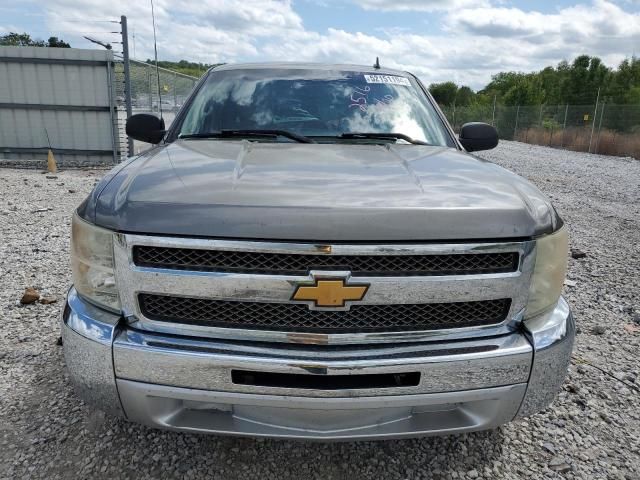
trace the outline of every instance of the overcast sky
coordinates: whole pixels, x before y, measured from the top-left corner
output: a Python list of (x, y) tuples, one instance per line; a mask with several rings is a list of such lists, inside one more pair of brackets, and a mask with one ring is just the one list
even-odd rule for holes
[[(489, 81), (492, 74), (505, 70), (532, 71), (581, 54), (598, 55), (609, 65), (614, 67), (624, 58), (640, 54), (640, 0), (564, 0), (553, 2), (525, 0), (160, 0), (155, 0), (159, 58), (170, 60), (184, 59), (209, 63), (275, 60), (291, 61), (348, 62), (373, 64), (377, 55), (384, 66), (407, 69), (417, 74), (427, 83), (450, 80), (480, 88)], [(0, 33), (27, 31), (37, 38), (62, 37), (75, 47), (94, 48), (82, 36), (87, 35), (108, 41), (116, 41), (119, 26), (105, 21), (118, 19), (121, 14), (128, 15), (130, 35), (135, 32), (135, 58), (145, 59), (153, 56), (150, 4), (148, 0), (22, 0), (19, 6), (0, 6)]]

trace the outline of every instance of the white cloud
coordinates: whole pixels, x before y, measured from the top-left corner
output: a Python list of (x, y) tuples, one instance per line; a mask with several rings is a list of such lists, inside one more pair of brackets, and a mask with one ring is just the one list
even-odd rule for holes
[[(370, 34), (337, 28), (315, 31), (307, 29), (291, 0), (155, 0), (159, 58), (173, 60), (184, 59), (209, 63), (270, 60), (373, 64), (377, 55), (383, 65), (413, 71), (426, 83), (450, 80), (480, 88), (497, 72), (507, 70), (531, 71), (583, 53), (601, 56), (611, 67), (636, 51), (640, 42), (640, 14), (626, 11), (623, 5), (604, 0), (562, 8), (550, 14), (500, 6), (492, 7), (488, 2), (465, 0), (442, 1), (404, 0), (356, 0), (361, 7), (375, 9), (415, 10), (438, 9), (446, 3), (449, 11), (433, 15), (442, 22), (442, 30), (419, 35), (394, 24)], [(83, 31), (94, 30), (96, 24), (86, 24), (81, 20), (113, 18), (115, 12), (128, 15), (130, 32), (136, 31), (137, 58), (151, 58), (153, 50), (150, 10), (148, 2), (123, 0), (48, 0), (45, 10), (52, 33), (76, 31), (78, 36), (58, 35), (75, 45), (85, 46), (80, 39)], [(358, 7), (341, 5), (341, 14)], [(108, 40), (118, 40), (113, 34)], [(368, 15), (360, 10), (358, 15)]]
[(598, 55), (611, 64), (626, 56), (633, 54), (640, 44), (640, 13), (630, 13), (613, 3), (603, 0), (594, 0), (591, 5), (578, 5), (561, 9), (557, 13), (547, 14), (536, 12), (527, 12), (513, 8), (474, 8), (453, 13), (448, 19), (446, 30), (452, 34), (461, 34), (466, 37), (484, 37), (491, 38), (499, 45), (509, 42), (512, 46), (510, 50), (511, 55), (529, 55), (524, 59), (534, 62), (538, 59), (549, 63), (564, 58), (570, 59), (580, 54)]
[(297, 30), (302, 28), (302, 20), (293, 10), (290, 1), (267, 0), (245, 0), (239, 1), (217, 0), (202, 0), (200, 1), (185, 1), (177, 8), (172, 5), (172, 9), (189, 14), (191, 19), (205, 26), (218, 28), (236, 33), (244, 33), (258, 36), (271, 35), (291, 29)]
[(0, 34), (8, 34), (12, 32), (22, 32), (22, 30), (20, 27), (9, 25), (5, 25), (7, 26), (0, 25)]
[(394, 11), (423, 11), (428, 12), (441, 10), (452, 11), (458, 9), (475, 7), (488, 5), (488, 0), (394, 0), (354, 0), (354, 2), (363, 8), (369, 10)]
[(516, 8), (472, 8), (451, 13), (448, 22), (451, 31), (459, 31), (463, 29), (466, 33), (484, 35), (495, 37), (528, 37), (536, 35), (577, 35), (581, 40), (587, 37), (596, 38), (615, 36), (619, 37), (632, 36), (640, 31), (640, 15), (626, 12), (618, 6), (605, 0), (596, 0), (590, 5), (578, 5), (561, 9), (557, 13), (545, 14), (534, 11), (526, 12)]
[[(260, 46), (264, 38), (274, 41), (293, 31), (303, 31), (302, 19), (296, 14), (288, 0), (154, 0), (159, 59), (184, 59), (209, 63), (238, 61), (259, 56)], [(82, 38), (82, 31), (95, 29), (95, 23), (89, 27), (81, 20), (114, 18), (114, 11), (127, 16), (131, 43), (135, 32), (137, 49), (137, 57), (143, 59), (152, 57), (153, 47), (153, 35), (150, 4), (144, 1), (112, 0), (108, 3), (101, 0), (49, 0), (46, 9), (48, 21), (53, 31), (78, 32), (78, 38)], [(120, 40), (114, 35), (105, 35), (110, 42)]]

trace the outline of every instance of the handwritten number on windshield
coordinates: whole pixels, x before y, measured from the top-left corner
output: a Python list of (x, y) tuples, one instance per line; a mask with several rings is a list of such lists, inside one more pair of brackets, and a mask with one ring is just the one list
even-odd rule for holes
[(374, 98), (376, 105), (388, 105), (392, 103), (393, 101), (393, 96), (389, 94), (386, 94), (382, 99)]
[(366, 112), (368, 103), (367, 96), (371, 89), (368, 85), (364, 87), (355, 87), (354, 92), (352, 93), (350, 98), (352, 103), (349, 106), (349, 108), (355, 107), (359, 108), (362, 112)]
[[(355, 87), (355, 91), (351, 94), (350, 99), (352, 103), (348, 106), (351, 108), (355, 107), (359, 108), (362, 112), (366, 112), (369, 106), (368, 95), (371, 89), (371, 88), (367, 86), (363, 88), (361, 87)], [(388, 94), (382, 97), (382, 99), (378, 98), (373, 98), (375, 105), (379, 106), (390, 105), (393, 101), (393, 96)]]

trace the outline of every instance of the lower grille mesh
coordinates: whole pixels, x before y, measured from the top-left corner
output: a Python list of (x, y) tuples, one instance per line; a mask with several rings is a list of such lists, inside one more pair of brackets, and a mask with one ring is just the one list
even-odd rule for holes
[(347, 333), (391, 331), (431, 330), (492, 325), (502, 322), (507, 316), (511, 303), (510, 299), (447, 303), (380, 305), (353, 305), (349, 311), (319, 311), (309, 310), (306, 304), (241, 302), (147, 294), (139, 294), (139, 303), (143, 315), (152, 320), (201, 326), (316, 333)]

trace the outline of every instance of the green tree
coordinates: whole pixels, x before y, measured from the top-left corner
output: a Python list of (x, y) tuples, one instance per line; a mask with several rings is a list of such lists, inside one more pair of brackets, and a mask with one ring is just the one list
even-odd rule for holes
[(524, 74), (516, 72), (500, 72), (500, 73), (493, 75), (490, 83), (483, 89), (479, 93), (483, 94), (489, 97), (493, 98), (494, 95), (501, 98), (514, 86), (520, 77), (524, 75)]
[(465, 107), (470, 105), (474, 102), (475, 94), (471, 88), (467, 86), (462, 86), (458, 88), (456, 96), (455, 101), (456, 106), (463, 106)]
[(26, 33), (20, 33), (10, 32), (10, 33), (0, 37), (0, 46), (23, 46), (46, 47), (53, 47), (70, 48), (70, 45), (57, 37), (53, 36), (46, 42), (42, 40), (32, 39), (30, 35)]
[(44, 47), (46, 42), (40, 40), (36, 40), (32, 39), (30, 35), (26, 33), (18, 34), (20, 33), (10, 32), (10, 33), (0, 37), (0, 46), (29, 46)]
[(568, 75), (561, 80), (561, 97), (562, 103), (578, 105), (583, 104), (591, 104), (595, 102), (598, 89), (606, 86), (607, 82), (611, 80), (611, 72), (609, 68), (605, 66), (599, 58), (586, 55), (582, 55), (575, 58), (571, 66), (568, 70)]
[(429, 86), (429, 90), (436, 101), (441, 107), (449, 107), (454, 105), (459, 106), (468, 106), (474, 103), (476, 99), (476, 94), (469, 86), (462, 86), (458, 87), (454, 82), (444, 82), (442, 83), (434, 83)]
[(543, 97), (543, 103), (550, 104), (559, 104), (563, 103), (562, 98), (562, 94), (560, 86), (564, 77), (566, 76), (566, 72), (563, 68), (562, 64), (559, 64), (557, 69), (550, 66), (543, 69), (535, 76), (539, 82), (540, 95)]
[(53, 36), (48, 39), (48, 47), (67, 48), (71, 48), (71, 45), (63, 40), (62, 39), (58, 39), (58, 37)]
[(534, 74), (530, 75), (522, 75), (518, 77), (510, 88), (504, 95), (503, 100), (504, 104), (513, 106), (518, 105), (536, 105), (544, 103), (545, 99), (544, 91), (542, 88), (540, 79)]
[(606, 95), (608, 103), (627, 104), (640, 104), (640, 59), (633, 57), (629, 59), (622, 61), (617, 70), (613, 72), (611, 80), (607, 86)]
[[(200, 77), (210, 68), (220, 64), (208, 64), (192, 62), (185, 60), (181, 60), (177, 62), (159, 60), (157, 66), (195, 77)], [(147, 63), (155, 65), (155, 61), (147, 58)]]
[(438, 83), (434, 83), (429, 86), (429, 90), (432, 95), (436, 101), (440, 106), (449, 106), (453, 105), (455, 100), (458, 89), (457, 85), (453, 82), (449, 81), (449, 82)]

